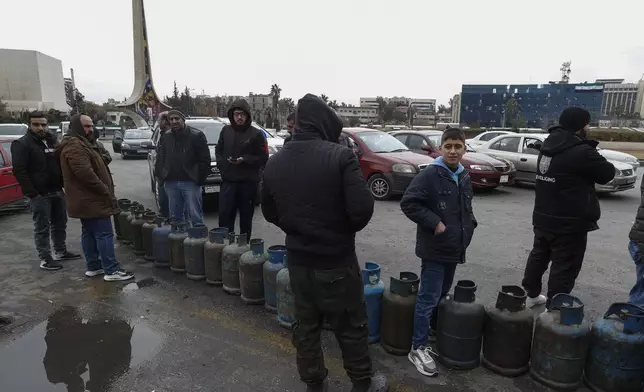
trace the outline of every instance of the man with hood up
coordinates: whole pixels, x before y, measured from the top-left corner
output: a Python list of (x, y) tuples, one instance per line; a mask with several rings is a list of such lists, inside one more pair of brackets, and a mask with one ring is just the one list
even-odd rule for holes
[(134, 275), (122, 269), (115, 256), (114, 243), (114, 234), (111, 217), (120, 212), (114, 192), (114, 185), (104, 159), (94, 146), (94, 127), (91, 118), (85, 115), (77, 114), (70, 119), (70, 128), (68, 133), (56, 150), (59, 157), (62, 171), (65, 191), (67, 195), (68, 209), (69, 216), (81, 220), (82, 230), (81, 242), (87, 266), (86, 277), (92, 277), (104, 275), (104, 281), (119, 281), (132, 279)]
[(200, 130), (187, 126), (185, 122), (185, 116), (181, 111), (174, 109), (167, 112), (171, 130), (164, 133), (159, 140), (155, 165), (155, 172), (160, 182), (164, 184), (165, 191), (168, 197), (169, 213), (171, 221), (182, 223), (188, 221), (193, 226), (202, 225), (204, 221), (202, 198), (202, 187), (210, 171), (211, 156), (206, 137)]
[(261, 131), (251, 126), (252, 121), (250, 107), (244, 99), (237, 99), (228, 110), (228, 117), (231, 123), (222, 129), (216, 148), (216, 159), (223, 181), (220, 192), (219, 211), (219, 226), (228, 228), (230, 232), (234, 232), (235, 221), (238, 210), (240, 217), (240, 233), (251, 237), (253, 217), (261, 168), (265, 165), (268, 159), (268, 149), (266, 140)]
[(307, 384), (307, 391), (327, 391), (326, 379), (328, 372), (325, 367), (320, 339), (323, 319), (330, 324), (341, 347), (345, 369), (354, 386), (352, 392), (387, 391), (387, 383), (384, 377), (374, 375), (368, 349), (368, 318), (365, 305), (360, 268), (355, 250), (355, 234), (367, 225), (373, 215), (374, 201), (368, 190), (356, 156), (351, 150), (338, 144), (342, 129), (342, 121), (335, 111), (315, 95), (307, 94), (298, 103), (295, 122), (296, 130), (291, 141), (269, 160), (263, 172), (262, 208), (265, 219), (286, 232), (286, 245), (291, 285), (295, 298), (295, 324), (293, 334), (293, 342), (297, 350), (297, 365), (301, 380)]
[[(595, 183), (606, 184), (615, 177), (615, 167), (597, 152), (598, 141), (586, 139), (591, 117), (589, 112), (582, 108), (570, 107), (561, 112), (558, 125), (549, 129), (549, 135), (541, 146), (537, 164), (535, 192), (535, 204), (533, 213), (534, 245), (528, 259), (522, 283), (528, 295), (527, 306), (532, 307), (546, 303), (547, 308), (553, 296), (559, 293), (570, 293), (574, 287), (576, 279), (581, 269), (587, 243), (587, 233), (599, 229), (597, 223), (601, 215), (600, 206), (595, 191)], [(551, 262), (547, 296), (542, 295), (542, 277)]]

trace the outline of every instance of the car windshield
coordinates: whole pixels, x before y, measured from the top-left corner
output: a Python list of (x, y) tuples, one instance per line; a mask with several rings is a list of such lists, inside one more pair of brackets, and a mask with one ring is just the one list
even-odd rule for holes
[(26, 125), (18, 124), (1, 124), (0, 127), (0, 135), (10, 136), (17, 135), (22, 135), (26, 134), (27, 130), (27, 126)]
[(198, 129), (203, 132), (206, 137), (208, 144), (211, 145), (217, 144), (222, 129), (224, 125), (223, 123), (212, 121), (198, 121), (186, 121), (186, 125)]
[(366, 145), (369, 150), (375, 153), (379, 153), (400, 152), (409, 150), (404, 144), (394, 137), (386, 133), (378, 131), (374, 131), (370, 132), (361, 132), (356, 135)]
[(428, 139), (438, 148), (440, 148), (441, 145), (442, 135), (427, 135)]
[(152, 136), (152, 131), (148, 129), (140, 129), (136, 130), (126, 130), (124, 137), (124, 139), (150, 139)]

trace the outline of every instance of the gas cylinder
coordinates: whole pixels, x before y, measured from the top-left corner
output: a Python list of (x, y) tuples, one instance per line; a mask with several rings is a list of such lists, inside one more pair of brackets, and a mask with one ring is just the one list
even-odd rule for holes
[(614, 303), (609, 308), (603, 318), (598, 320), (593, 324), (588, 358), (585, 368), (584, 381), (589, 388), (596, 392), (640, 392), (644, 390), (644, 307), (623, 303)]
[(277, 311), (276, 277), (279, 271), (284, 268), (284, 258), (286, 254), (286, 248), (282, 245), (273, 245), (268, 248), (268, 260), (264, 263), (263, 270), (265, 308), (274, 313), (278, 312)]
[(518, 286), (502, 286), (497, 298), (496, 307), (487, 309), (485, 325), (482, 362), (484, 366), (496, 373), (504, 376), (515, 377), (528, 372), (534, 320), (532, 312), (526, 308), (526, 293), (524, 289)]
[[(239, 275), (239, 260), (242, 254), (249, 250), (246, 234), (242, 234), (235, 236), (235, 233), (229, 233), (229, 244), (222, 250), (222, 274), (223, 290), (229, 294), (234, 295), (240, 295), (241, 293)], [(235, 243), (235, 237), (237, 238), (237, 243)]]
[[(122, 240), (122, 235), (120, 222), (121, 222), (119, 218), (120, 214), (120, 213), (113, 216), (114, 228), (116, 235), (116, 239), (118, 240)], [(118, 205), (121, 211), (127, 210), (127, 209), (131, 203), (129, 199), (126, 199), (122, 198), (117, 200)]]
[(267, 260), (267, 256), (264, 251), (264, 241), (261, 239), (250, 239), (250, 250), (246, 252), (240, 257), (239, 264), (239, 273), (241, 292), (241, 298), (244, 303), (249, 304), (264, 304), (263, 266)]
[(182, 273), (186, 271), (185, 256), (183, 242), (188, 236), (188, 235), (185, 229), (186, 225), (185, 223), (171, 223), (171, 232), (168, 237), (170, 252), (170, 268), (173, 272)]
[(580, 386), (587, 355), (590, 338), (590, 323), (584, 320), (584, 306), (580, 299), (568, 294), (560, 293), (553, 297), (548, 311), (541, 314), (537, 319), (534, 332), (530, 365), (531, 376), (536, 380), (556, 390), (575, 390)]
[(285, 254), (284, 260), (284, 268), (277, 273), (276, 280), (277, 312), (277, 320), (279, 325), (287, 329), (292, 329), (295, 319), (295, 300), (290, 281), (290, 277), (288, 269), (287, 258)]
[(127, 232), (128, 236), (129, 244), (132, 248), (135, 248), (135, 233), (132, 229), (132, 222), (136, 219), (136, 215), (139, 211), (143, 214), (144, 208), (140, 203), (136, 203), (131, 205), (130, 210), (130, 214), (127, 219), (127, 228), (128, 226)]
[(171, 229), (167, 222), (165, 217), (158, 216), (156, 219), (156, 226), (153, 231), (152, 235), (153, 239), (153, 254), (155, 265), (155, 267), (162, 268), (170, 268), (170, 263), (169, 236)]
[(144, 215), (145, 222), (142, 227), (142, 231), (144, 254), (144, 260), (149, 261), (154, 261), (153, 248), (153, 232), (156, 227), (155, 220), (156, 222), (156, 213), (152, 212), (146, 212)]
[(187, 278), (195, 281), (202, 280), (206, 278), (205, 272), (204, 247), (207, 241), (208, 230), (205, 225), (197, 225), (187, 229), (188, 238), (185, 239), (183, 244), (184, 250), (186, 269), (186, 274)]
[(141, 206), (135, 210), (135, 215), (130, 224), (130, 231), (133, 245), (134, 249), (134, 254), (137, 256), (143, 256), (145, 253), (143, 242), (143, 233), (142, 228), (146, 221), (144, 217), (145, 209)]
[(391, 277), (390, 279), (389, 290), (384, 291), (382, 305), (381, 340), (382, 347), (388, 352), (394, 355), (406, 355), (410, 352), (414, 322), (414, 313), (416, 300), (419, 284), (419, 276), (411, 272), (400, 272), (399, 278)]
[(124, 201), (121, 210), (118, 217), (119, 225), (121, 232), (121, 238), (122, 244), (126, 245), (130, 245), (129, 230), (129, 219), (131, 215), (131, 208), (133, 203), (136, 203), (132, 201), (128, 202), (130, 203)]
[(439, 305), (437, 328), (437, 341), (436, 346), (438, 354), (437, 359), (448, 368), (464, 370), (473, 369), (479, 366), (485, 319), (485, 307), (476, 301), (476, 295), (477, 286), (474, 281), (466, 280), (457, 281), (453, 295), (449, 295), (442, 299)]
[(225, 246), (224, 240), (228, 235), (228, 229), (226, 228), (220, 227), (210, 230), (209, 235), (209, 241), (204, 246), (204, 259), (205, 265), (206, 283), (217, 286), (222, 286), (222, 253)]
[(380, 341), (380, 332), (381, 316), (382, 298), (385, 288), (384, 282), (380, 278), (381, 268), (376, 262), (366, 262), (365, 267), (362, 271), (362, 279), (364, 287), (364, 292), (369, 324), (369, 331), (368, 342), (371, 344)]

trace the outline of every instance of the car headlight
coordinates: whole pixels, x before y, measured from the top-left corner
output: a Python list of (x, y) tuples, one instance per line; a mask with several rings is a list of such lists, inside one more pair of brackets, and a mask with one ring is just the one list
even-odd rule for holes
[(490, 166), (482, 165), (471, 165), (470, 168), (470, 170), (477, 171), (494, 171), (494, 168)]
[(129, 148), (130, 146), (126, 143), (122, 143), (122, 148)]
[(615, 168), (615, 177), (621, 177), (622, 175), (621, 171), (619, 169)]
[(392, 167), (392, 171), (398, 173), (405, 173), (412, 174), (417, 173), (417, 169), (413, 166), (408, 164), (394, 164)]

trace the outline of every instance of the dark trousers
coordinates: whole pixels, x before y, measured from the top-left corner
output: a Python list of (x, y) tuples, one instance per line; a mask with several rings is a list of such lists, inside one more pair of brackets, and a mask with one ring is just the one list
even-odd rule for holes
[(560, 293), (568, 294), (573, 290), (576, 279), (581, 269), (587, 244), (587, 233), (558, 234), (534, 228), (534, 245), (528, 259), (522, 283), (529, 297), (533, 298), (539, 295), (542, 289), (542, 278), (551, 261), (547, 295), (548, 299), (548, 305), (553, 296)]
[(355, 385), (368, 384), (372, 375), (372, 365), (368, 348), (368, 318), (364, 297), (360, 268), (356, 258), (348, 264), (340, 268), (324, 270), (317, 270), (298, 265), (289, 265), (290, 280), (295, 299), (295, 316), (296, 320), (293, 333), (293, 343), (297, 351), (297, 365), (301, 380), (308, 384), (321, 383), (326, 377), (328, 372), (325, 366), (321, 344), (321, 332), (324, 319), (330, 324), (342, 351), (344, 367), (349, 377)]
[(63, 253), (66, 249), (66, 237), (67, 209), (64, 194), (60, 191), (30, 199), (30, 207), (33, 215), (34, 229), (34, 240), (40, 260), (51, 258), (50, 235), (56, 253)]
[(257, 183), (252, 181), (244, 182), (223, 182), (221, 186), (219, 200), (219, 226), (228, 228), (229, 232), (235, 232), (235, 223), (237, 212), (239, 212), (240, 218), (240, 234), (247, 234), (247, 238), (250, 239), (252, 230), (252, 221), (255, 209), (255, 202), (257, 195)]

